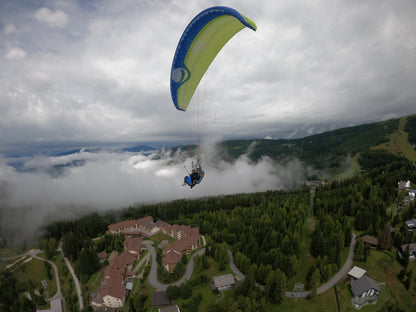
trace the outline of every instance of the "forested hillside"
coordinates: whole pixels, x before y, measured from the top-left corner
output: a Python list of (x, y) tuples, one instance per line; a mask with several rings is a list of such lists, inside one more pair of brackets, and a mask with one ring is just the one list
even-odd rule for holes
[(414, 146), (416, 145), (416, 116), (410, 116), (407, 118), (407, 122), (405, 127), (405, 131), (408, 132), (409, 136), (408, 137), (409, 142)]
[[(254, 161), (263, 156), (268, 156), (274, 159), (284, 159), (288, 157), (296, 157), (305, 162), (321, 169), (335, 167), (339, 166), (340, 160), (346, 156), (351, 156), (355, 154), (368, 149), (381, 143), (389, 141), (387, 136), (398, 129), (399, 119), (393, 119), (387, 121), (339, 129), (328, 132), (299, 139), (277, 140), (258, 140), (252, 141), (248, 140), (232, 141), (223, 142), (221, 145), (232, 159), (248, 151), (250, 144), (252, 148), (250, 155)], [(254, 141), (256, 145), (251, 145)]]

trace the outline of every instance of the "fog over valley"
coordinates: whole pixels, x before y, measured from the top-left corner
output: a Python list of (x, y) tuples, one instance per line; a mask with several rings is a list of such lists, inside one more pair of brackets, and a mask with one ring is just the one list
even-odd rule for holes
[(282, 163), (277, 163), (266, 157), (254, 164), (246, 154), (231, 163), (222, 160), (221, 151), (212, 144), (202, 145), (202, 163), (205, 174), (203, 182), (191, 190), (188, 186), (182, 186), (183, 178), (191, 167), (191, 161), (185, 152), (164, 150), (147, 153), (116, 152), (106, 151), (89, 152), (86, 148), (68, 155), (56, 156), (36, 156), (17, 158), (2, 156), (0, 160), (1, 232), (9, 243), (29, 239), (38, 234), (42, 227), (55, 220), (69, 219), (95, 212), (103, 212), (113, 209), (118, 209), (136, 204), (160, 202), (184, 198), (192, 198), (215, 195), (263, 191), (274, 189), (290, 190), (304, 183), (309, 170), (298, 159), (292, 159)]

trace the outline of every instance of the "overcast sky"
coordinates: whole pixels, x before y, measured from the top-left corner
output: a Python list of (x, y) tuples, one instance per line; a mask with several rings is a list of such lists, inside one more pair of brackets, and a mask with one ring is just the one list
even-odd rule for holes
[(257, 32), (245, 29), (224, 48), (214, 63), (217, 68), (211, 75), (211, 83), (205, 91), (204, 99), (208, 98), (209, 113), (201, 113), (209, 127), (202, 130), (214, 132), (218, 139), (236, 137), (243, 138), (264, 137), (277, 138), (302, 136), (340, 127), (402, 116), (416, 111), (416, 5), (415, 1), (359, 1), (307, 0), (213, 1), (157, 0), (83, 1), (61, 0), (27, 1), (1, 0), (0, 6), (0, 146), (3, 151), (15, 143), (101, 141), (169, 142), (189, 139), (189, 119), (195, 118), (196, 98), (186, 113), (176, 111), (170, 97), (170, 72), (173, 55), (182, 32), (192, 18), (203, 9), (217, 5), (231, 6), (254, 21), (258, 27)]
[[(266, 159), (252, 164), (245, 155), (230, 165), (223, 162), (212, 142), (230, 138), (283, 138), (300, 137), (340, 127), (372, 122), (416, 113), (416, 1), (308, 0), (246, 0), (224, 1), (146, 0), (90, 1), (59, 0), (29, 1), (1, 0), (0, 5), (0, 209), (0, 230), (11, 235), (10, 241), (33, 236), (39, 227), (52, 220), (139, 203), (212, 195), (292, 188), (302, 183), (313, 170), (294, 159), (280, 165)], [(173, 56), (182, 32), (193, 17), (204, 9), (216, 5), (229, 6), (252, 19), (259, 27), (256, 32), (246, 29), (233, 38), (219, 54), (200, 86), (187, 112), (178, 112), (170, 99), (170, 73)], [(160, 158), (134, 153), (82, 152), (67, 156), (37, 156), (21, 159), (21, 171), (12, 166), (7, 151), (51, 143), (86, 146), (85, 142), (162, 142), (190, 142), (201, 137), (204, 144), (203, 163), (206, 174), (202, 184), (192, 190), (181, 185), (186, 172), (180, 158), (167, 152)], [(75, 163), (82, 165), (68, 166), (58, 175), (50, 175), (52, 166)], [(184, 164), (190, 168), (189, 158)]]

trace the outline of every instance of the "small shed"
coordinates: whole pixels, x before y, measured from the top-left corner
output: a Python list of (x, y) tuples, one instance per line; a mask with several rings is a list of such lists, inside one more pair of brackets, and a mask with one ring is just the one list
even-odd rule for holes
[(364, 235), (362, 238), (363, 242), (370, 245), (375, 248), (378, 246), (378, 238), (373, 236), (368, 235)]

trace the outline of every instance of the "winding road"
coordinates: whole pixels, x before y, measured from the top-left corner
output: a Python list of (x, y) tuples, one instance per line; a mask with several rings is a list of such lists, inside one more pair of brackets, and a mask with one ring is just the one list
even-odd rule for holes
[[(347, 276), (347, 274), (351, 268), (353, 261), (356, 242), (356, 234), (352, 235), (348, 257), (343, 266), (329, 281), (317, 288), (317, 294), (321, 294), (325, 292), (334, 286), (343, 278)], [(304, 292), (285, 292), (285, 297), (298, 297), (303, 298), (308, 296), (312, 291), (306, 291)]]
[[(60, 298), (64, 301), (64, 298), (61, 291), (61, 287), (59, 277), (57, 266), (56, 267), (55, 263), (49, 260), (38, 256), (39, 252), (40, 253), (44, 251), (37, 249), (32, 249), (27, 252), (27, 253), (12, 257), (4, 258), (0, 258), (0, 260), (11, 260), (20, 258), (28, 256), (36, 259), (42, 261), (46, 261), (52, 266), (54, 270), (57, 288), (57, 291), (55, 295), (48, 299), (46, 300), (50, 301), (54, 299)], [(12, 266), (19, 261), (20, 261), (20, 259), (18, 260), (9, 266)]]
[(152, 262), (151, 269), (149, 275), (149, 282), (152, 287), (156, 288), (157, 291), (165, 291), (169, 285), (174, 285), (178, 286), (190, 279), (194, 268), (194, 262), (193, 260), (195, 256), (205, 254), (205, 248), (200, 249), (193, 254), (187, 266), (183, 277), (178, 281), (172, 284), (163, 284), (158, 281), (157, 276), (157, 269), (156, 252), (153, 246), (153, 242), (149, 241), (143, 241), (143, 243), (149, 251), (152, 257)]
[[(178, 281), (172, 284), (163, 284), (158, 281), (157, 276), (156, 250), (153, 246), (153, 242), (149, 240), (142, 242), (150, 252), (139, 262), (135, 269), (139, 269), (143, 262), (148, 260), (151, 254), (152, 259), (151, 268), (149, 275), (149, 282), (152, 287), (156, 288), (157, 291), (166, 291), (167, 287), (171, 285), (175, 285), (178, 286), (190, 279), (194, 268), (194, 257), (205, 253), (205, 248), (202, 248), (196, 251), (192, 256), (187, 266), (183, 277)], [(317, 294), (322, 294), (334, 286), (338, 282), (347, 275), (352, 266), (356, 241), (356, 234), (353, 234), (347, 259), (342, 267), (329, 281), (317, 288)], [(59, 280), (58, 270), (56, 266), (52, 261), (42, 258), (36, 255), (42, 252), (41, 250), (31, 250), (24, 254), (7, 258), (0, 258), (2, 260), (11, 260), (29, 256), (36, 259), (50, 263), (54, 270), (56, 278), (57, 288), (57, 293), (48, 300), (59, 298), (64, 299), (61, 292), (61, 286)], [(64, 257), (66, 263), (75, 283), (78, 296), (80, 311), (84, 308), (80, 284), (71, 264), (68, 259)], [(232, 252), (228, 249), (228, 253), (230, 261), (230, 267), (231, 269), (238, 279), (243, 280), (245, 276), (236, 266), (234, 262)], [(285, 297), (299, 297), (303, 298), (308, 296), (312, 291), (306, 291), (304, 292), (285, 292)], [(59, 246), (59, 251), (63, 254), (62, 248)], [(260, 287), (264, 287), (261, 284)]]
[[(329, 281), (318, 287), (317, 294), (322, 294), (331, 288), (342, 279), (345, 277), (352, 266), (356, 242), (356, 234), (353, 233), (349, 249), (349, 254), (343, 266)], [(149, 251), (152, 257), (152, 264), (149, 276), (149, 284), (159, 291), (165, 291), (169, 285), (165, 284), (160, 283), (157, 278), (157, 273), (156, 252), (151, 241), (143, 241), (143, 243)], [(194, 266), (194, 262), (193, 260), (196, 255), (200, 255), (205, 252), (205, 248), (202, 248), (194, 254), (189, 262), (184, 275), (179, 281), (170, 285), (179, 285), (191, 278), (192, 273)], [(238, 279), (243, 280), (245, 276), (236, 266), (234, 262), (232, 252), (228, 249), (228, 253), (230, 261), (230, 268)], [(296, 292), (290, 292), (288, 291), (284, 293), (286, 297), (299, 297), (303, 298), (308, 296), (312, 291)], [(263, 289), (264, 285), (258, 285)]]

